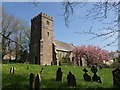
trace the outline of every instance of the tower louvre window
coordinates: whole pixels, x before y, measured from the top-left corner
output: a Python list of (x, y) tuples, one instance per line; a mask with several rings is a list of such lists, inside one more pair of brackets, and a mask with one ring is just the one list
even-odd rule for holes
[(47, 21), (47, 25), (49, 25), (49, 21)]
[(47, 32), (48, 37), (49, 36), (49, 32)]

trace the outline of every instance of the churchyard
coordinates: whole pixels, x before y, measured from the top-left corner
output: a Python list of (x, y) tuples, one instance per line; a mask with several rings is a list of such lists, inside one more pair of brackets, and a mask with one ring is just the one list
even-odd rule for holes
[[(3, 64), (2, 67), (2, 86), (3, 90), (7, 88), (8, 89), (18, 89), (27, 90), (29, 86), (29, 79), (30, 73), (33, 73), (36, 77), (37, 73), (41, 73), (41, 77), (40, 88), (68, 88), (67, 85), (67, 76), (70, 70), (73, 73), (76, 79), (76, 87), (74, 88), (113, 88), (113, 83), (112, 70), (113, 70), (112, 68), (108, 68), (98, 69), (98, 70), (97, 74), (101, 77), (102, 83), (92, 82), (90, 82), (84, 81), (83, 74), (84, 76), (84, 70), (83, 72), (84, 67), (80, 66), (79, 67), (69, 66), (60, 66), (63, 73), (62, 81), (60, 82), (61, 81), (56, 82), (56, 72), (59, 66), (44, 66), (29, 64)], [(93, 74), (90, 69), (90, 68), (87, 67), (88, 72), (87, 72), (92, 78)], [(15, 71), (14, 73), (10, 73), (10, 69), (12, 67), (10, 66), (15, 67)], [(43, 67), (43, 71), (42, 69)]]

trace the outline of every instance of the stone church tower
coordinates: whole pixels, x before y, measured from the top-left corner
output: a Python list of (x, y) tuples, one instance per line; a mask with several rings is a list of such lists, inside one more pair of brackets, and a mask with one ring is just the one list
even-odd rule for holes
[(48, 15), (44, 13), (40, 13), (38, 16), (34, 17), (31, 21), (31, 34), (30, 49), (30, 63), (34, 64), (47, 65), (45, 64), (49, 65), (54, 61), (55, 63), (55, 47), (53, 43), (54, 41), (54, 33), (53, 28), (54, 30), (53, 25), (54, 25), (53, 21), (54, 23), (53, 17), (49, 16)]

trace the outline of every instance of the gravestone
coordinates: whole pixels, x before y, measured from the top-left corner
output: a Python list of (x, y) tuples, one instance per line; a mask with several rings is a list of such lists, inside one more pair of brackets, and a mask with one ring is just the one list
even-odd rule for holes
[(29, 66), (27, 64), (27, 69), (29, 69)]
[(83, 76), (84, 80), (87, 81), (91, 81), (91, 77), (88, 73), (87, 75), (88, 70), (85, 68), (82, 70), (85, 72)]
[(14, 67), (10, 67), (10, 73), (13, 73), (14, 74), (16, 70), (16, 68)]
[(36, 90), (40, 90), (40, 77), (39, 76), (41, 75), (37, 74), (35, 79), (34, 88)]
[(33, 90), (34, 86), (34, 74), (32, 73), (30, 73), (29, 82), (29, 90)]
[(16, 71), (16, 68), (14, 66), (13, 69), (13, 75)]
[(10, 73), (12, 73), (13, 67), (10, 67)]
[(120, 68), (116, 68), (116, 69), (112, 71), (113, 79), (113, 85), (117, 87), (120, 87)]
[(92, 73), (97, 73), (97, 67), (94, 65), (92, 65), (91, 70)]
[(41, 83), (41, 74), (37, 74), (39, 75), (39, 79)]
[(54, 65), (52, 60), (51, 62), (51, 66)]
[(94, 73), (93, 78), (92, 76), (92, 81), (95, 82), (102, 83), (100, 76), (97, 75), (97, 70), (98, 72), (96, 65), (93, 65), (91, 68), (92, 73)]
[(40, 72), (41, 75), (43, 72), (43, 66)]
[(76, 79), (74, 75), (69, 71), (69, 74), (67, 76), (67, 85), (70, 86), (75, 87), (76, 85)]
[(95, 72), (92, 78), (92, 81), (95, 82), (102, 83), (101, 79)]
[(59, 60), (59, 66), (61, 66), (61, 62)]
[(56, 81), (62, 81), (62, 72), (60, 67), (59, 67), (56, 73)]

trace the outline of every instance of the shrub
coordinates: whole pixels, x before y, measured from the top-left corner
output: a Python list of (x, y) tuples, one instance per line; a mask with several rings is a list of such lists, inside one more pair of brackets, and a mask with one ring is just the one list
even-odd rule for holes
[(5, 64), (9, 64), (10, 63), (9, 60), (2, 60), (2, 63)]
[(73, 65), (73, 62), (69, 60), (71, 59), (68, 57), (63, 57), (61, 61), (61, 64), (64, 65)]
[(118, 63), (118, 60), (115, 60), (111, 65), (112, 68), (120, 68), (120, 63)]
[(70, 62), (70, 58), (68, 57), (63, 57), (62, 59), (62, 63), (66, 63)]
[(101, 66), (103, 68), (110, 68), (110, 66), (104, 63), (101, 63), (100, 67)]

